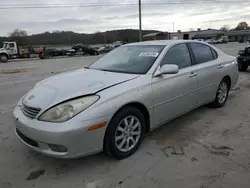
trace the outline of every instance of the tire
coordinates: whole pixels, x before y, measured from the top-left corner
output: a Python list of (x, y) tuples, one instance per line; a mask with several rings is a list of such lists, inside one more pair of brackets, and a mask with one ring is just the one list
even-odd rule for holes
[[(116, 114), (115, 115), (110, 122), (108, 127), (106, 131), (104, 142), (104, 149), (106, 153), (115, 158), (119, 160), (129, 157), (131, 155), (136, 152), (144, 138), (145, 134), (145, 120), (144, 116), (142, 112), (136, 108), (132, 107), (125, 107)], [(128, 128), (131, 130), (126, 130), (124, 129)], [(126, 124), (126, 119), (127, 121), (127, 127)], [(133, 122), (133, 124), (129, 124)], [(131, 120), (134, 119), (134, 121)]]
[(215, 100), (209, 105), (214, 108), (219, 108), (223, 107), (226, 103), (227, 101), (230, 88), (229, 81), (227, 79), (223, 79), (220, 83), (217, 90)]
[(238, 70), (241, 72), (245, 72), (248, 68), (249, 67), (245, 64), (241, 62), (238, 62)]
[(1, 54), (0, 57), (0, 62), (7, 63), (8, 59), (8, 56), (4, 54)]

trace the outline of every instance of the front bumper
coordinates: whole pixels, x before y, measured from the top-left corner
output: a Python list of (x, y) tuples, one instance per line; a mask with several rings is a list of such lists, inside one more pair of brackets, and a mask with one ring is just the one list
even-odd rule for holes
[[(16, 134), (21, 141), (27, 146), (32, 149), (38, 152), (51, 156), (59, 158), (74, 158), (88, 155), (93, 154), (99, 152), (103, 149), (103, 143), (106, 127), (100, 128), (93, 131), (88, 131), (88, 127), (104, 122), (108, 122), (110, 119), (110, 117), (105, 117), (94, 119), (87, 121), (81, 121), (75, 117), (70, 120), (62, 123), (54, 123), (38, 121), (37, 119), (30, 119), (23, 114), (19, 106), (17, 106), (13, 112), (15, 120), (16, 130)], [(66, 148), (66, 150), (58, 152), (50, 145)]]

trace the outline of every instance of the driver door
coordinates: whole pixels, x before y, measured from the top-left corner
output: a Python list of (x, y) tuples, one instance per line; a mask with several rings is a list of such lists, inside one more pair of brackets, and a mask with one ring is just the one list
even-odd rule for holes
[(12, 57), (12, 55), (16, 55), (17, 53), (17, 49), (15, 47), (15, 43), (8, 43), (7, 47), (8, 55), (9, 53)]
[(176, 64), (179, 68), (179, 72), (176, 74), (167, 74), (152, 78), (152, 84), (154, 99), (154, 124), (158, 125), (164, 122), (195, 108), (197, 101), (197, 80), (196, 75), (198, 74), (197, 67), (192, 65), (192, 62), (188, 47), (185, 43), (181, 43), (183, 44), (178, 44), (170, 48), (163, 59), (160, 65), (161, 66), (165, 64)]

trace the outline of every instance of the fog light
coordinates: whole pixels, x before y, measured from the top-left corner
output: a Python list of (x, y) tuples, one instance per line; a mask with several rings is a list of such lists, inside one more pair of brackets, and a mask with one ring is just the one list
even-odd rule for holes
[(48, 144), (49, 148), (53, 151), (58, 152), (67, 152), (67, 148), (63, 146), (51, 144)]

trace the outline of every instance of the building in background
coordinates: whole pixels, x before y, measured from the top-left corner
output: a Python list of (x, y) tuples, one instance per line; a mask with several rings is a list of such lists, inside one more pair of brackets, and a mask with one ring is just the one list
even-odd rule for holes
[(170, 37), (170, 33), (166, 32), (155, 32), (157, 33), (152, 33), (144, 35), (143, 38), (144, 41), (155, 40), (167, 40), (171, 39)]
[(177, 40), (180, 39), (186, 40), (201, 39), (209, 39), (213, 38), (215, 39), (219, 38), (224, 35), (224, 32), (220, 30), (212, 29), (201, 30), (199, 27), (196, 31), (184, 31), (178, 30), (178, 32), (174, 32), (169, 35), (171, 35), (171, 39)]
[(184, 31), (178, 30), (178, 32), (171, 32), (173, 33), (163, 32), (151, 33), (143, 36), (143, 40), (162, 40), (166, 39), (179, 40), (184, 40), (205, 39), (212, 39), (216, 40), (222, 37), (223, 36), (227, 36), (229, 40), (230, 41), (234, 42), (245, 41), (249, 41), (250, 39), (250, 30), (245, 30), (227, 31), (223, 31), (215, 29), (211, 29), (209, 28), (205, 30), (201, 30), (199, 27), (197, 30), (193, 31)]
[(250, 39), (250, 30), (237, 30), (235, 31), (231, 31), (225, 32), (225, 35), (228, 36), (229, 40), (230, 41), (237, 42), (241, 40), (245, 41), (249, 41)]

